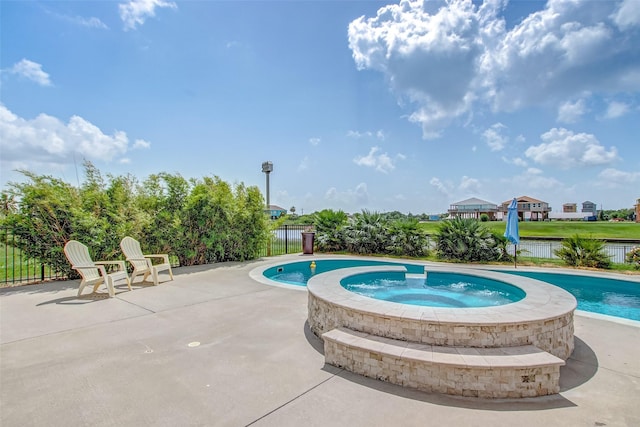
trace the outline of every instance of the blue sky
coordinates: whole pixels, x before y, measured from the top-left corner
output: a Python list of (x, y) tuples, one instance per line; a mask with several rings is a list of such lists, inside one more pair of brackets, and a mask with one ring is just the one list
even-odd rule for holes
[(546, 201), (558, 212), (563, 203), (592, 201), (605, 209), (631, 208), (640, 194), (640, 1), (634, 0), (570, 1), (362, 1), (182, 1), (154, 0), (112, 1), (0, 1), (0, 185), (23, 179), (17, 168), (55, 176), (77, 185), (83, 159), (91, 160), (104, 174), (132, 174), (141, 180), (156, 172), (178, 173), (187, 178), (216, 175), (228, 182), (259, 186), (265, 192), (261, 163), (272, 160), (271, 203), (306, 213), (326, 208), (357, 212), (361, 210), (442, 213), (453, 203), (473, 196), (498, 204), (517, 196), (529, 196)]

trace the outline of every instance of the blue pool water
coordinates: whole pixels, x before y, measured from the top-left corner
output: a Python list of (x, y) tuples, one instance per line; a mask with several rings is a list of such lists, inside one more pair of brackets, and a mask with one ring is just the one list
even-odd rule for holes
[(341, 285), (348, 290), (368, 297), (387, 301), (420, 306), (462, 308), (499, 306), (521, 300), (527, 294), (519, 288), (500, 281), (480, 277), (461, 274), (437, 272), (429, 272), (426, 277), (405, 277), (404, 272), (379, 272), (360, 274), (348, 277), (341, 281)]
[(527, 277), (547, 282), (564, 289), (574, 295), (578, 302), (577, 309), (602, 314), (620, 317), (635, 320), (640, 320), (640, 284), (635, 282), (605, 278), (580, 275), (539, 272), (513, 271), (499, 271), (506, 273)]
[(269, 279), (283, 283), (301, 286), (306, 286), (308, 280), (314, 275), (341, 268), (346, 268), (366, 266), (393, 265), (406, 267), (408, 273), (419, 274), (424, 274), (424, 266), (415, 264), (390, 262), (375, 260), (369, 260), (341, 259), (339, 260), (314, 260), (316, 267), (315, 272), (312, 272), (310, 265), (311, 261), (307, 261), (295, 262), (269, 268), (263, 272), (264, 276)]
[[(635, 282), (579, 275), (536, 272), (512, 271), (495, 270), (500, 272), (519, 275), (543, 281), (565, 289), (576, 297), (578, 304), (578, 309), (586, 311), (640, 321), (640, 284)], [(266, 278), (283, 283), (300, 286), (305, 286), (312, 274), (310, 267), (310, 260), (285, 264), (269, 268), (262, 273)], [(373, 260), (362, 260), (347, 259), (343, 260), (316, 260), (316, 274), (336, 269), (363, 266), (388, 265), (404, 265), (409, 273), (420, 274), (424, 272), (424, 266), (416, 264)]]

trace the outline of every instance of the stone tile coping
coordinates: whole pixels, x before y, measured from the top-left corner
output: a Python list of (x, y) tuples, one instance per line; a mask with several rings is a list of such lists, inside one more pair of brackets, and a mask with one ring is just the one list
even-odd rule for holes
[(435, 346), (415, 343), (377, 336), (341, 327), (322, 334), (322, 339), (338, 343), (350, 348), (355, 348), (402, 359), (437, 365), (445, 365), (450, 367), (469, 368), (503, 369), (516, 368), (532, 368), (550, 366), (565, 366), (565, 361), (532, 345), (496, 348), (475, 348)]
[(572, 312), (578, 307), (575, 297), (563, 289), (535, 279), (492, 271), (450, 266), (428, 266), (424, 268), (428, 276), (429, 271), (461, 274), (497, 280), (520, 288), (527, 294), (519, 301), (498, 306), (470, 308), (453, 308), (410, 305), (384, 301), (366, 297), (347, 290), (340, 285), (341, 279), (358, 274), (377, 272), (401, 272), (406, 270), (405, 266), (382, 265), (338, 269), (317, 275), (308, 281), (307, 290), (315, 297), (328, 302), (366, 313), (406, 319), (463, 325), (512, 325), (518, 323), (538, 322), (557, 318), (561, 315)]

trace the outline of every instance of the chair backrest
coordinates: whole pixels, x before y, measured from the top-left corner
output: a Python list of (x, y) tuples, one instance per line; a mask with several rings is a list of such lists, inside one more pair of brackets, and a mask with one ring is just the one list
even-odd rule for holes
[(91, 257), (87, 246), (75, 240), (70, 240), (65, 245), (64, 250), (65, 254), (71, 265), (75, 269), (86, 279), (88, 280), (100, 277), (99, 269), (94, 263)]
[(127, 236), (122, 239), (120, 245), (123, 253), (127, 259), (132, 258), (144, 258), (143, 253), (139, 242), (131, 237)]
[(144, 258), (144, 256), (139, 242), (131, 237), (127, 236), (122, 239), (120, 245), (121, 249), (127, 260), (129, 261), (139, 270), (147, 267), (147, 262)]

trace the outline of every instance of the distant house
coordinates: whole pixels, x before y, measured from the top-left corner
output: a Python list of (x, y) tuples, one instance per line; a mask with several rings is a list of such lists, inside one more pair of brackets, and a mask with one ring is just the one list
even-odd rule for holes
[(562, 205), (562, 212), (565, 213), (576, 213), (577, 211), (577, 204), (575, 203), (566, 203)]
[[(541, 221), (549, 219), (549, 214), (552, 210), (548, 203), (528, 196), (522, 196), (517, 198), (518, 210), (518, 215), (520, 220), (533, 221)], [(508, 207), (512, 200), (506, 200), (500, 207), (500, 211), (506, 215), (508, 211)]]
[(498, 207), (496, 204), (476, 198), (472, 198), (451, 204), (448, 211), (451, 217), (472, 218), (479, 219), (482, 214), (487, 214), (490, 220), (495, 220), (498, 212)]
[(591, 213), (593, 217), (597, 215), (597, 205), (594, 203), (590, 201), (586, 201), (582, 203), (582, 208), (581, 212), (586, 213)]
[(265, 209), (265, 213), (269, 215), (271, 219), (277, 219), (281, 216), (286, 214), (287, 210), (283, 208), (276, 205), (269, 205), (269, 209)]

